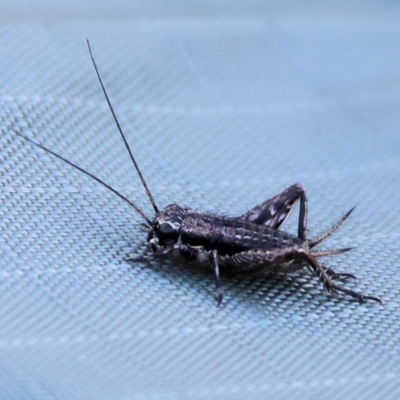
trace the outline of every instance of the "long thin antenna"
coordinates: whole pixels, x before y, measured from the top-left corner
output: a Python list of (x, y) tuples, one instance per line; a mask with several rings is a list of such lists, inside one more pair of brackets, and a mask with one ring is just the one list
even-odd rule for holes
[(70, 161), (40, 144), (34, 141), (28, 137), (22, 134), (11, 127), (10, 128), (15, 134), (29, 142), (34, 145), (40, 148), (58, 158), (80, 171), (87, 175), (98, 182), (118, 196), (136, 210), (137, 214), (138, 212), (151, 228), (152, 222), (144, 213), (139, 207), (115, 189), (103, 181), (87, 171)]
[(134, 158), (127, 141), (124, 135), (121, 127), (114, 111), (103, 83), (95, 61), (92, 52), (89, 41), (87, 38), (87, 43), (90, 55), (98, 78), (104, 94), (115, 121), (118, 129), (121, 135), (127, 149), (129, 153), (131, 159), (140, 178), (153, 207), (153, 208), (157, 214), (159, 210), (145, 180), (139, 168), (139, 167)]

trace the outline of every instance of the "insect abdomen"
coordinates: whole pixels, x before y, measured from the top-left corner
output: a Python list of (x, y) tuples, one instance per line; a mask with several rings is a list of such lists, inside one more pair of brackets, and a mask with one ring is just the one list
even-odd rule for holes
[(258, 225), (235, 218), (226, 218), (204, 213), (190, 213), (185, 218), (181, 230), (181, 239), (183, 243), (193, 246), (202, 246), (207, 250), (216, 250), (223, 255), (232, 255), (242, 251), (258, 248), (267, 250), (286, 246), (293, 247), (299, 247), (303, 245), (302, 241), (291, 235), (262, 225)]

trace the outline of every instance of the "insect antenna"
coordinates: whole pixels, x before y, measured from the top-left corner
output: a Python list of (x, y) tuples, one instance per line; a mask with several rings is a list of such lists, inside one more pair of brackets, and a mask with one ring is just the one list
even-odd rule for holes
[(144, 178), (139, 168), (139, 167), (134, 158), (128, 143), (124, 135), (109, 98), (101, 78), (100, 74), (93, 56), (89, 41), (87, 39), (87, 43), (92, 62), (94, 67), (99, 81), (111, 112), (116, 123), (118, 129), (124, 142), (126, 149), (127, 149), (131, 159), (137, 172), (146, 191), (148, 197), (156, 213), (160, 212), (157, 206), (154, 199)]
[(137, 214), (138, 212), (151, 228), (152, 222), (136, 204), (131, 201), (126, 197), (120, 193), (115, 189), (103, 181), (87, 171), (65, 158), (33, 140), (17, 131), (11, 127), (10, 128), (15, 134), (36, 146), (56, 157), (90, 177), (111, 191), (118, 196), (136, 210)]

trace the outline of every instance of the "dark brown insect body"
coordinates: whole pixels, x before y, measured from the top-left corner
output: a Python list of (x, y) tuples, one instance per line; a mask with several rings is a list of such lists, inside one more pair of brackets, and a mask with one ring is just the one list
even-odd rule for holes
[[(190, 208), (172, 204), (160, 211), (157, 207), (150, 191), (133, 156), (114, 112), (98, 71), (89, 46), (92, 61), (107, 101), (124, 142), (141, 180), (156, 214), (151, 221), (138, 206), (103, 181), (66, 159), (11, 128), (19, 136), (39, 147), (89, 176), (110, 190), (134, 208), (143, 217), (148, 234), (147, 240), (152, 251), (150, 256), (138, 257), (127, 261), (149, 261), (167, 256), (170, 252), (177, 251), (187, 260), (192, 261), (196, 259), (200, 251), (208, 254), (209, 262), (215, 274), (218, 304), (222, 303), (222, 295), (219, 272), (220, 267), (232, 274), (261, 274), (266, 275), (291, 272), (306, 267), (315, 273), (328, 291), (346, 293), (360, 302), (370, 299), (381, 303), (379, 298), (360, 294), (335, 283), (345, 278), (356, 278), (351, 274), (344, 273), (339, 274), (322, 266), (318, 261), (319, 257), (337, 254), (350, 250), (349, 248), (323, 251), (312, 251), (313, 247), (336, 231), (350, 214), (351, 210), (326, 232), (315, 239), (310, 240), (306, 238), (307, 226), (307, 199), (303, 186), (296, 184), (291, 186), (276, 196), (264, 202), (238, 217), (225, 217), (197, 211)], [(298, 200), (300, 205), (297, 237), (279, 229), (287, 218)]]
[(206, 251), (217, 250), (220, 255), (229, 256), (256, 248), (268, 250), (290, 246), (291, 247), (301, 247), (307, 243), (285, 232), (262, 225), (258, 225), (238, 218), (228, 218), (215, 215), (193, 212), (188, 212), (182, 224), (180, 232), (182, 243), (197, 246), (202, 246)]
[[(219, 275), (219, 267), (232, 274), (255, 274), (269, 275), (292, 272), (307, 267), (317, 275), (327, 291), (345, 293), (362, 302), (368, 299), (380, 302), (378, 298), (361, 294), (336, 284), (335, 281), (346, 278), (355, 278), (353, 274), (335, 272), (322, 266), (316, 258), (336, 254), (350, 250), (350, 248), (313, 252), (312, 248), (336, 231), (348, 217), (353, 209), (345, 215), (329, 230), (314, 240), (306, 240), (307, 214), (307, 199), (303, 187), (296, 183), (280, 194), (249, 211), (243, 216), (231, 218), (197, 211), (174, 204), (168, 206), (157, 214), (152, 223), (148, 240), (154, 253), (152, 256), (135, 258), (129, 261), (148, 261), (165, 256), (173, 250), (177, 250), (189, 261), (196, 260), (200, 248), (209, 253), (209, 262), (215, 273), (218, 303), (222, 302), (222, 294)], [(287, 217), (293, 206), (300, 198), (300, 215), (297, 237), (278, 229), (281, 224)]]

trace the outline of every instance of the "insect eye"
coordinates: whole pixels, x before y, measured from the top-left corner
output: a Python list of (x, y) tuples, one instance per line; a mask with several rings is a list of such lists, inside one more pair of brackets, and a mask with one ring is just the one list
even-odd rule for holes
[(162, 223), (159, 227), (158, 229), (160, 233), (164, 235), (168, 235), (174, 233), (174, 228), (168, 223)]

